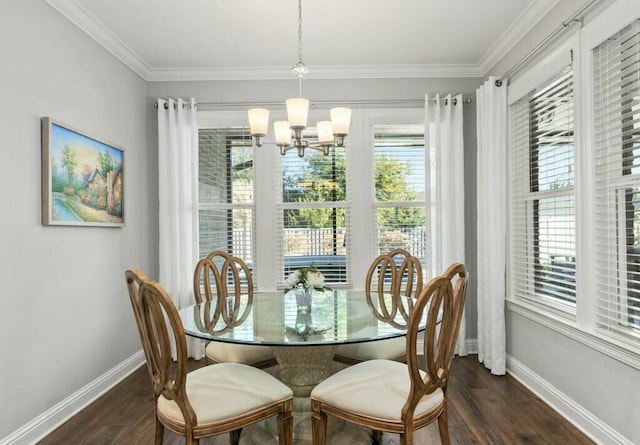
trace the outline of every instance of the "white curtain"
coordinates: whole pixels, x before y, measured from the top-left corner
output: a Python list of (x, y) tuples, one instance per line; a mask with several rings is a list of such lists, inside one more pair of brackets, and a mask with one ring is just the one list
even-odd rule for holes
[(505, 84), (499, 87), (495, 85), (496, 78), (490, 78), (476, 91), (477, 101), (477, 266), (478, 270), (477, 283), (478, 329), (478, 358), (493, 374), (502, 375), (506, 372), (505, 326), (506, 266), (507, 178), (507, 97)]
[[(426, 94), (425, 99), (425, 145), (427, 149), (427, 171), (437, 173), (430, 175), (429, 194), (431, 202), (427, 209), (428, 220), (432, 223), (429, 229), (431, 242), (432, 274), (440, 274), (451, 264), (455, 262), (465, 263), (464, 178), (463, 104), (462, 95), (430, 96)], [(463, 315), (455, 351), (458, 355), (466, 355), (466, 317)]]
[[(194, 98), (187, 102), (180, 99), (158, 99), (158, 118), (159, 210), (159, 281), (171, 296), (179, 309), (194, 303), (193, 288), (193, 274), (194, 268), (193, 241), (195, 193), (194, 181), (197, 177), (198, 135), (196, 104)], [(201, 340), (188, 337), (189, 355), (197, 359), (202, 357)]]

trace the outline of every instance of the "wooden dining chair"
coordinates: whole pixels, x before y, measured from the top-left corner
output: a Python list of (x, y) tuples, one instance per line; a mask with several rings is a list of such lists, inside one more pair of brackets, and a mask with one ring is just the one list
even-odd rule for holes
[[(406, 344), (407, 350), (407, 364), (389, 360), (370, 360), (346, 368), (331, 376), (316, 386), (311, 393), (313, 440), (313, 445), (324, 445), (326, 441), (327, 414), (376, 431), (383, 431), (400, 434), (400, 445), (412, 445), (414, 441), (414, 432), (437, 420), (441, 439), (444, 445), (450, 444), (447, 416), (446, 388), (462, 311), (460, 306), (464, 305), (467, 276), (463, 265), (455, 265), (457, 283), (453, 288), (450, 276), (444, 275), (433, 278), (421, 291), (409, 316)], [(419, 325), (426, 315), (426, 328), (421, 334)], [(378, 443), (382, 434), (374, 434), (374, 443)], [(424, 340), (423, 348), (418, 350), (419, 338)], [(424, 366), (421, 366), (420, 355), (424, 357)]]
[[(414, 257), (407, 251), (403, 249), (395, 249), (386, 254), (379, 255), (371, 264), (368, 270), (365, 281), (365, 296), (374, 316), (379, 320), (392, 324), (404, 320), (404, 326), (395, 326), (399, 328), (406, 328), (408, 313), (415, 298), (422, 288), (423, 284), (422, 267), (418, 258)], [(372, 342), (366, 342), (339, 346), (333, 360), (344, 364), (351, 365), (367, 360), (378, 359), (390, 359), (402, 362), (406, 362), (406, 343), (404, 337), (398, 337)], [(389, 296), (393, 296), (393, 300), (389, 302)]]
[(130, 298), (135, 319), (137, 323), (138, 328), (140, 328), (139, 317), (140, 319), (140, 314), (138, 309), (139, 301), (139, 288), (143, 282), (150, 281), (146, 275), (141, 271), (137, 269), (126, 270), (125, 275), (127, 287)]
[[(141, 322), (140, 305), (140, 300), (139, 287), (145, 282), (150, 281), (148, 277), (143, 272), (138, 269), (133, 269), (125, 271), (125, 278), (135, 320), (139, 335), (142, 341), (144, 336), (141, 330), (142, 326)], [(150, 373), (150, 377), (153, 378), (153, 377)]]
[[(254, 294), (254, 286), (251, 271), (245, 262), (241, 259), (223, 251), (214, 251), (197, 263), (194, 273), (194, 294), (197, 304), (206, 301), (216, 301), (220, 308), (222, 318), (228, 325), (232, 325), (242, 318), (247, 316), (252, 306)], [(218, 342), (208, 342), (205, 347), (205, 355), (208, 361), (212, 363), (234, 362), (247, 364), (262, 369), (274, 366), (278, 363), (271, 349), (267, 346), (234, 344)]]
[[(229, 433), (233, 443), (237, 443), (241, 428), (277, 415), (279, 445), (289, 445), (293, 444), (293, 425), (292, 414), (293, 394), (291, 389), (266, 372), (247, 365), (236, 363), (222, 363), (210, 365), (187, 373), (187, 347), (184, 329), (176, 307), (166, 291), (158, 283), (151, 281), (134, 269), (125, 273), (155, 396), (156, 425), (155, 430), (155, 445), (162, 445), (165, 427), (185, 437), (185, 444), (198, 444), (201, 438)], [(171, 351), (172, 340), (175, 345), (176, 363), (174, 366)]]

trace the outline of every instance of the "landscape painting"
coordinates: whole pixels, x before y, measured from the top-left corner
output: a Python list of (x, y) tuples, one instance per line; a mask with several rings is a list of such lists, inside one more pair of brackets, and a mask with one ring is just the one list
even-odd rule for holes
[(118, 227), (124, 225), (124, 184), (123, 179), (124, 153), (122, 149), (90, 137), (48, 117), (43, 117), (42, 122), (42, 224), (47, 225), (65, 225)]

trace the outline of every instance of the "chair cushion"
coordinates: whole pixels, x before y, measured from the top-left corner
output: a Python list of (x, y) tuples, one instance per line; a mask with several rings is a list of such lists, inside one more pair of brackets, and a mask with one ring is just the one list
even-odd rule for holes
[(208, 359), (215, 362), (222, 363), (228, 362), (250, 364), (258, 363), (263, 361), (273, 359), (274, 355), (270, 347), (266, 346), (259, 346), (218, 342), (210, 342), (205, 349), (205, 354)]
[[(292, 396), (292, 390), (274, 377), (264, 371), (247, 365), (235, 363), (218, 363), (201, 368), (187, 374), (186, 387), (187, 396), (196, 414), (200, 426), (243, 415), (253, 410), (261, 408), (276, 402), (283, 401)], [(184, 424), (184, 419), (177, 404), (161, 395), (158, 399), (157, 404), (158, 412), (177, 423)]]
[(402, 337), (392, 338), (384, 340), (352, 344), (340, 345), (335, 354), (363, 361), (365, 360), (382, 359), (394, 360), (403, 355), (406, 351), (406, 337)]
[[(370, 360), (346, 368), (331, 376), (316, 386), (311, 393), (311, 398), (344, 410), (381, 420), (396, 422), (401, 422), (401, 414), (402, 408), (408, 397), (410, 386), (410, 378), (407, 364), (388, 360)], [(415, 416), (419, 416), (435, 409), (443, 403), (444, 397), (442, 390), (438, 389), (431, 394), (425, 395), (418, 405), (415, 411)]]

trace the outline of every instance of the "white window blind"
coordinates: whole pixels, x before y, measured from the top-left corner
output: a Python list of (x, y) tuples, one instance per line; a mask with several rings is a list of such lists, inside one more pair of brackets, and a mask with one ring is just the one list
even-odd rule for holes
[(637, 342), (640, 336), (640, 19), (631, 24), (593, 49), (594, 125), (596, 233), (595, 245), (597, 294), (596, 299), (597, 327), (603, 332), (619, 339)]
[(314, 150), (307, 149), (303, 157), (295, 156), (291, 153), (281, 157), (281, 177), (279, 194), (280, 200), (277, 212), (277, 226), (276, 235), (280, 253), (277, 259), (281, 273), (278, 285), (282, 285), (285, 278), (295, 270), (305, 266), (315, 265), (324, 276), (328, 284), (346, 284), (350, 283), (348, 252), (349, 205), (347, 199), (345, 148), (332, 148), (328, 157)]
[(198, 218), (198, 240), (199, 258), (204, 257), (216, 249), (227, 252), (244, 260), (251, 269), (255, 268), (255, 220), (253, 153), (250, 136), (246, 129), (239, 128), (199, 129)]
[(427, 176), (425, 172), (426, 158), (424, 142), (424, 125), (375, 125), (373, 127), (375, 194), (374, 206), (375, 210), (375, 229), (374, 250), (377, 255), (387, 253), (396, 248), (403, 248), (419, 259), (424, 267), (426, 256), (426, 211), (425, 200)]
[(575, 171), (573, 70), (569, 66), (562, 73), (514, 103), (510, 107), (512, 207), (512, 251), (513, 283), (516, 296), (563, 311), (574, 312), (576, 299), (575, 262), (576, 255), (574, 177)]

